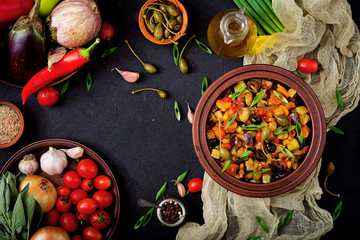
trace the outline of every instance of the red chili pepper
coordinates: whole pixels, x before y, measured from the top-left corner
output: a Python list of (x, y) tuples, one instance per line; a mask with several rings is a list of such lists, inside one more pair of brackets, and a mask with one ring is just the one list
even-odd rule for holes
[(22, 16), (28, 14), (32, 8), (34, 4), (34, 0), (1, 0), (0, 9), (0, 23), (10, 22), (17, 19)]
[(44, 68), (34, 75), (24, 87), (22, 91), (22, 103), (25, 104), (26, 100), (34, 93), (47, 85), (60, 77), (70, 73), (81, 67), (90, 60), (90, 51), (101, 41), (98, 37), (95, 42), (91, 46), (87, 48), (78, 48), (67, 53), (60, 61), (56, 63), (52, 66), (51, 71), (48, 70), (48, 66)]

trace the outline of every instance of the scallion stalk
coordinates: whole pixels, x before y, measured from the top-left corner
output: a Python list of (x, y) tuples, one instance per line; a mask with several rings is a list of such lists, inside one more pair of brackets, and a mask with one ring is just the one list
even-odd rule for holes
[[(263, 35), (267, 35), (266, 34), (264, 30), (261, 26), (251, 14), (246, 8), (245, 6), (245, 12), (248, 14), (255, 24), (257, 28), (257, 32), (259, 36)], [(244, 7), (239, 1), (240, 0), (234, 0), (234, 2), (239, 8), (240, 10), (243, 6)]]
[(276, 25), (269, 17), (266, 13), (257, 2), (256, 0), (248, 0), (249, 5), (259, 14), (260, 18), (266, 22), (275, 32), (281, 32), (281, 31)]
[(265, 12), (271, 20), (275, 23), (278, 28), (282, 31), (284, 30), (284, 26), (283, 25), (279, 20), (277, 16), (269, 9), (264, 0), (256, 0), (256, 1)]

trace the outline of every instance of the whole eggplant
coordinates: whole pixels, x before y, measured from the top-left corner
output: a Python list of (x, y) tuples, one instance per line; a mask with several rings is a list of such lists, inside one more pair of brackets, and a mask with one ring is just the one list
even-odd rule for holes
[(13, 27), (7, 38), (8, 60), (8, 73), (11, 78), (18, 81), (27, 81), (44, 66), (44, 62), (46, 59), (45, 27), (39, 15), (40, 0), (37, 0), (29, 15), (25, 15), (19, 18)]

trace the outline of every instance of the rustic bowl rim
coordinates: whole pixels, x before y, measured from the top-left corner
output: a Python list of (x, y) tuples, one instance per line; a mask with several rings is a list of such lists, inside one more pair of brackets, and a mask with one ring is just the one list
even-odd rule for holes
[[(254, 64), (240, 67), (226, 73), (217, 79), (205, 92), (199, 101), (195, 112), (194, 123), (192, 129), (193, 144), (195, 149), (196, 154), (200, 163), (209, 176), (224, 188), (238, 194), (251, 197), (269, 197), (282, 194), (294, 188), (303, 182), (313, 171), (317, 165), (320, 159), (325, 146), (326, 134), (326, 125), (324, 113), (319, 100), (314, 92), (309, 85), (296, 75), (283, 68), (275, 66), (263, 64)], [(221, 174), (221, 169), (211, 156), (206, 139), (206, 130), (205, 132), (207, 118), (211, 108), (220, 94), (229, 87), (241, 80), (251, 79), (249, 78), (268, 78), (277, 81), (295, 89), (302, 100), (309, 110), (312, 127), (312, 140), (307, 154), (297, 169), (286, 177), (273, 183), (261, 184), (248, 183), (237, 179), (231, 176), (225, 172)]]
[[(151, 3), (159, 1), (157, 0), (149, 0), (144, 3), (139, 12), (138, 18), (138, 22), (141, 33), (150, 41), (156, 44), (161, 45), (166, 45), (174, 43), (168, 39), (161, 41), (154, 38), (148, 31), (145, 25), (144, 20), (141, 13), (145, 7)], [(182, 35), (185, 34), (188, 24), (188, 15), (186, 10), (184, 6), (180, 1), (176, 0), (176, 1), (181, 12), (183, 17), (183, 23), (180, 32)], [(175, 36), (171, 39), (175, 42), (181, 38), (183, 36)], [(175, 3), (175, 0), (165, 0), (165, 2), (168, 2)]]
[(16, 112), (19, 117), (20, 123), (20, 128), (18, 133), (15, 138), (11, 141), (5, 144), (0, 144), (0, 149), (4, 149), (9, 147), (13, 145), (19, 140), (23, 133), (25, 125), (25, 123), (23, 115), (19, 108), (14, 104), (8, 101), (0, 101), (0, 105), (5, 105), (11, 108)]

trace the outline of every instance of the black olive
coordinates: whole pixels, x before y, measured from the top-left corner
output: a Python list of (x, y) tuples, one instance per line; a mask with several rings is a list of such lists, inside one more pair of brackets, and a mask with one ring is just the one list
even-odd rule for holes
[(245, 160), (240, 158), (234, 161), (234, 163), (238, 165), (240, 165), (240, 164), (245, 162)]
[(261, 150), (257, 150), (255, 153), (255, 158), (259, 161), (266, 161), (267, 157), (265, 155)]
[(247, 83), (247, 88), (250, 92), (255, 93), (257, 93), (258, 92), (260, 87), (259, 86), (259, 82), (257, 80), (251, 79), (253, 80), (249, 80)]
[(254, 114), (250, 116), (250, 120), (252, 124), (257, 125), (261, 124), (262, 120), (261, 116), (257, 114)]
[(215, 138), (213, 139), (208, 140), (208, 143), (209, 147), (213, 149), (214, 148), (219, 145), (219, 140)]
[(241, 126), (242, 128), (247, 126), (245, 123), (241, 122), (239, 124), (240, 128)]
[(266, 150), (270, 153), (271, 153), (275, 152), (277, 147), (276, 146), (275, 144), (271, 143), (269, 143), (266, 148)]

